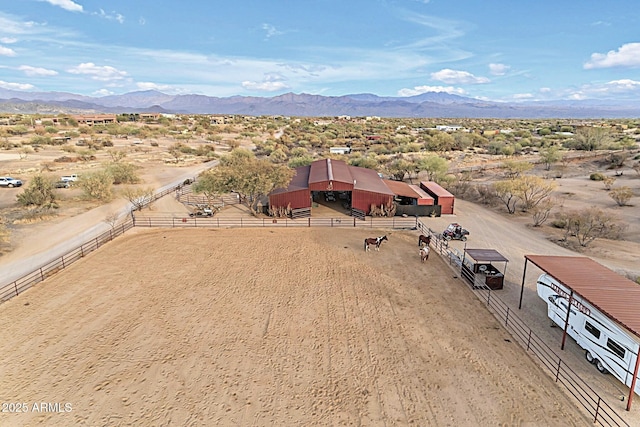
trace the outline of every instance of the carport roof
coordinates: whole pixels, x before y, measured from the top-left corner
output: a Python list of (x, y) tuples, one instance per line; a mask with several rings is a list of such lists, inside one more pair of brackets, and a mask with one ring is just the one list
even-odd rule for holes
[(465, 249), (465, 251), (470, 257), (479, 262), (508, 262), (508, 259), (501, 254), (495, 250), (491, 249)]
[(417, 186), (405, 183), (401, 181), (387, 180), (382, 180), (385, 184), (395, 195), (405, 197), (417, 199), (429, 199), (433, 200), (434, 199)]
[(587, 257), (529, 255), (525, 255), (525, 259), (533, 263), (549, 275), (597, 308), (597, 309), (628, 329), (633, 334), (640, 337), (640, 289), (639, 285), (627, 278), (618, 274)]

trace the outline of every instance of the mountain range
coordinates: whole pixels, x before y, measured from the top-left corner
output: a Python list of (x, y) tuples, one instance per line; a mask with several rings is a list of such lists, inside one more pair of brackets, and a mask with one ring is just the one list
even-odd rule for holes
[(545, 118), (605, 119), (640, 117), (640, 104), (632, 102), (591, 100), (504, 103), (480, 100), (441, 92), (430, 92), (410, 97), (383, 97), (372, 94), (356, 94), (340, 96), (327, 96), (289, 93), (272, 97), (251, 97), (247, 96), (215, 97), (194, 94), (170, 95), (154, 90), (130, 92), (125, 94), (95, 97), (63, 92), (28, 92), (0, 89), (0, 112), (8, 113), (35, 114), (138, 113), (147, 112), (182, 114), (213, 114), (258, 116), (271, 115), (319, 117), (324, 116), (374, 116), (392, 118), (493, 118), (497, 119), (520, 118), (540, 119)]

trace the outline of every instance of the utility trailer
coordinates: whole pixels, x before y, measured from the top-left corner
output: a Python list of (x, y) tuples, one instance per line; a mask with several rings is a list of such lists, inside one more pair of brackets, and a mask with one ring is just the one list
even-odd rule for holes
[[(571, 306), (568, 321), (567, 334), (574, 339), (579, 346), (585, 350), (585, 359), (592, 364), (603, 374), (609, 373), (627, 386), (631, 387), (634, 372), (640, 346), (640, 341), (636, 338), (623, 327), (605, 315), (575, 293), (571, 299)], [(568, 310), (571, 291), (547, 274), (542, 274), (537, 281), (537, 294), (548, 304), (548, 316), (554, 324), (564, 329)], [(634, 392), (640, 396), (640, 381), (636, 379)]]

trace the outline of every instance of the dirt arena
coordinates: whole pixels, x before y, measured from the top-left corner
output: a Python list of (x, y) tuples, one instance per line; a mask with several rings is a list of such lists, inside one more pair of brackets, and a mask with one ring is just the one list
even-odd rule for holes
[[(125, 425), (146, 426), (267, 425), (582, 426), (592, 424), (519, 346), (459, 279), (454, 279), (452, 271), (434, 252), (425, 264), (420, 264), (416, 232), (351, 229), (323, 229), (145, 230), (135, 229), (18, 297), (0, 305), (0, 341), (5, 349), (0, 356), (0, 400), (27, 403), (27, 413), (0, 413), (0, 425)], [(378, 252), (364, 253), (362, 239), (384, 234), (389, 237)], [(37, 402), (56, 402), (71, 411), (34, 412), (32, 405)]]

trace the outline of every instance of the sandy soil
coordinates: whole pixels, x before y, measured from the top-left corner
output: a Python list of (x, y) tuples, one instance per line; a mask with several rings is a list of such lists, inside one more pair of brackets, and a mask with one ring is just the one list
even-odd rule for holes
[[(0, 340), (7, 350), (0, 357), (0, 388), (4, 401), (26, 402), (31, 410), (20, 414), (0, 414), (0, 425), (399, 425), (468, 426), (491, 425), (543, 426), (579, 426), (591, 423), (510, 337), (463, 283), (453, 278), (450, 268), (436, 255), (421, 265), (414, 231), (392, 232), (385, 230), (319, 229), (135, 230), (34, 288), (0, 306)], [(32, 402), (70, 403), (72, 412), (43, 414), (31, 411)], [(363, 238), (384, 233), (390, 237), (379, 252), (363, 252)]]
[[(0, 414), (0, 425), (77, 425), (311, 425), (357, 424), (362, 425), (587, 425), (570, 399), (530, 360), (471, 293), (434, 254), (425, 266), (419, 263), (415, 232), (378, 231), (391, 235), (379, 253), (363, 254), (363, 231), (319, 229), (150, 231), (136, 229), (32, 290), (0, 306), (0, 339), (6, 346), (0, 364), (1, 401), (71, 403), (73, 412), (58, 414)], [(510, 306), (517, 306), (525, 253), (580, 255), (549, 242), (551, 229), (532, 230), (525, 216), (507, 216), (458, 199), (454, 216), (426, 219), (435, 231), (456, 220), (472, 231), (467, 247), (496, 249), (509, 258), (505, 289), (499, 294)], [(104, 217), (126, 205), (122, 199), (94, 210), (73, 202), (53, 221), (17, 226), (11, 251), (0, 257), (0, 276), (14, 272), (17, 265), (30, 269), (51, 259), (51, 251), (86, 241), (89, 234), (108, 228)], [(621, 273), (640, 272), (640, 242), (636, 241), (640, 226), (634, 207), (619, 209), (632, 228), (632, 242), (598, 240), (582, 253)], [(562, 357), (621, 413), (625, 404), (615, 399), (626, 393), (615, 379), (600, 375), (571, 341)], [(538, 272), (530, 272), (525, 290), (525, 309), (517, 313), (552, 346), (560, 342), (559, 331), (548, 327), (545, 304), (538, 298), (532, 284)], [(143, 164), (144, 186), (158, 187), (197, 174), (203, 165), (170, 165), (153, 160)], [(578, 198), (591, 183), (583, 174), (560, 179), (559, 194), (568, 194), (566, 207), (579, 206)], [(167, 196), (156, 203), (150, 213), (185, 212), (185, 208)], [(0, 191), (0, 208), (15, 197), (20, 188)], [(217, 215), (234, 216), (247, 214), (241, 207), (231, 205)], [(337, 216), (337, 212), (320, 206), (313, 214)], [(640, 423), (638, 404), (627, 417)], [(613, 202), (605, 196), (594, 200), (603, 206)], [(638, 178), (625, 175), (625, 182), (637, 185)], [(462, 242), (451, 243), (462, 251)]]

